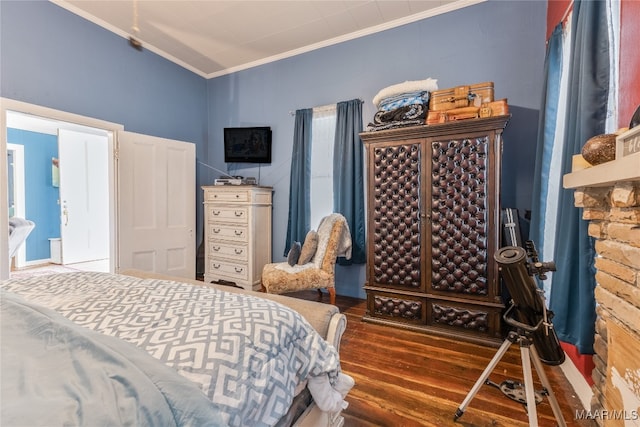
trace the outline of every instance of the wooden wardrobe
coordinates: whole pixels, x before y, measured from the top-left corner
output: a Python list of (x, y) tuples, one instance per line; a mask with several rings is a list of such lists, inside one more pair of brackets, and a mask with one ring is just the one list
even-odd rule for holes
[(493, 257), (500, 243), (500, 182), (502, 134), (510, 115), (423, 126), (414, 126), (360, 134), (366, 148), (367, 170), (367, 203), (368, 227), (366, 279), (367, 311), (363, 320), (433, 333), (480, 343), (495, 345), (502, 341), (501, 316), (504, 306), (501, 296), (498, 269)]

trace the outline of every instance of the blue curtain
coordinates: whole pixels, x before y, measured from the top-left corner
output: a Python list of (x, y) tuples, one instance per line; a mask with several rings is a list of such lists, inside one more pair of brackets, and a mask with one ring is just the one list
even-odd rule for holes
[[(573, 8), (571, 55), (569, 70), (567, 109), (565, 135), (565, 147), (562, 160), (563, 174), (571, 172), (572, 156), (581, 152), (582, 147), (589, 138), (605, 132), (609, 79), (609, 44), (606, 8), (608, 3), (601, 1), (575, 1)], [(554, 256), (558, 271), (554, 273), (551, 289), (550, 308), (555, 312), (554, 325), (560, 339), (575, 345), (582, 354), (593, 354), (595, 314), (594, 241), (587, 234), (587, 222), (581, 219), (582, 211), (574, 206), (574, 191), (567, 189), (560, 193), (557, 235), (562, 237), (556, 240)]]
[(303, 242), (310, 227), (310, 209), (311, 155), (312, 124), (313, 110), (309, 109), (296, 110), (295, 119), (294, 135), (290, 177), (289, 210), (284, 256), (287, 255), (294, 241)]
[[(549, 173), (551, 166), (551, 159), (554, 146), (560, 90), (562, 59), (562, 47), (563, 35), (562, 22), (554, 30), (548, 42), (545, 60), (542, 107), (539, 120), (535, 172), (533, 184), (532, 214), (530, 228), (530, 239), (534, 241), (539, 252), (540, 259), (552, 259), (553, 253), (546, 257), (543, 250), (544, 244), (544, 233), (545, 225), (549, 227), (555, 227), (555, 224), (549, 224), (546, 220), (548, 189), (550, 185), (559, 186), (559, 182), (549, 183)], [(552, 203), (558, 203), (555, 199)]]
[(362, 264), (366, 262), (365, 245), (364, 200), (363, 178), (364, 174), (363, 165), (363, 146), (359, 134), (362, 130), (362, 100), (357, 99), (349, 101), (339, 102), (337, 106), (336, 129), (334, 145), (333, 175), (334, 211), (342, 214), (346, 219), (350, 229), (352, 240), (352, 256), (350, 260), (339, 258), (338, 263), (342, 265), (355, 264)]

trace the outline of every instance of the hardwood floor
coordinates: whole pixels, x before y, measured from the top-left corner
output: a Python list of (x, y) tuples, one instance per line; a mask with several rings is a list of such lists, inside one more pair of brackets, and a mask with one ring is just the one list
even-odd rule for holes
[[(338, 296), (336, 304), (347, 317), (348, 323), (340, 348), (342, 370), (352, 376), (356, 383), (347, 397), (350, 406), (344, 411), (345, 427), (403, 426), (528, 426), (528, 419), (524, 406), (508, 398), (494, 387), (483, 385), (466, 408), (464, 415), (454, 422), (453, 416), (498, 349), (361, 321), (366, 308), (364, 300)], [(596, 426), (594, 421), (576, 420), (576, 410), (583, 410), (582, 406), (559, 367), (545, 365), (545, 370), (568, 426)], [(523, 382), (519, 347), (513, 344), (488, 379), (498, 384), (507, 379)], [(537, 407), (540, 427), (557, 425), (549, 401), (545, 398)], [(315, 300), (318, 296), (314, 290), (288, 294), (300, 298)], [(533, 373), (536, 391), (541, 388), (537, 375)]]

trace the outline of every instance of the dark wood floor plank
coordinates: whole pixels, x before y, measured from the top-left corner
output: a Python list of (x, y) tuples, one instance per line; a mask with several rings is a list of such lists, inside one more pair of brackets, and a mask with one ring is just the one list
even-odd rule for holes
[[(350, 406), (344, 411), (345, 427), (411, 427), (415, 426), (492, 427), (502, 426), (509, 427), (528, 426), (528, 418), (523, 405), (508, 398), (494, 387), (483, 385), (467, 407), (463, 416), (454, 422), (453, 416), (498, 349), (433, 335), (361, 321), (366, 309), (365, 300), (338, 296), (336, 302), (342, 313), (346, 314), (348, 324), (342, 340), (340, 349), (342, 370), (355, 378), (356, 384), (347, 397)], [(575, 411), (583, 408), (559, 367), (544, 365), (545, 372), (555, 393), (568, 426), (593, 427), (593, 422), (574, 419)], [(490, 375), (489, 380), (499, 383), (508, 379), (522, 382), (521, 354), (518, 345), (512, 345)], [(540, 427), (556, 426), (552, 409), (546, 398), (536, 407)], [(303, 291), (289, 295), (314, 301), (317, 297), (316, 291)], [(534, 386), (538, 391), (542, 387), (534, 370)]]

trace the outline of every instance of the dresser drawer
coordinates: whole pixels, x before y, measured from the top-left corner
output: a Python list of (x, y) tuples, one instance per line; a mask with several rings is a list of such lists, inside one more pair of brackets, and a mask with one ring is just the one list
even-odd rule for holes
[(213, 259), (208, 259), (209, 269), (209, 273), (215, 276), (221, 276), (225, 278), (228, 278), (246, 281), (248, 280), (248, 268), (246, 264), (240, 263), (234, 263)]
[(217, 222), (218, 221), (235, 223), (242, 224), (247, 224), (248, 220), (248, 208), (244, 207), (239, 207), (235, 208), (215, 206), (210, 205), (206, 207), (209, 221)]
[(212, 191), (214, 190), (205, 191), (205, 202), (240, 202), (245, 203), (250, 201), (250, 197), (247, 190), (236, 189), (238, 190), (224, 190)]
[(239, 261), (248, 261), (248, 247), (241, 245), (235, 245), (222, 243), (218, 242), (210, 241), (208, 245), (210, 257), (220, 258), (226, 258)]
[(247, 227), (239, 226), (235, 227), (231, 225), (225, 225), (213, 223), (208, 223), (208, 235), (212, 241), (224, 240), (244, 243), (248, 243), (248, 231)]

